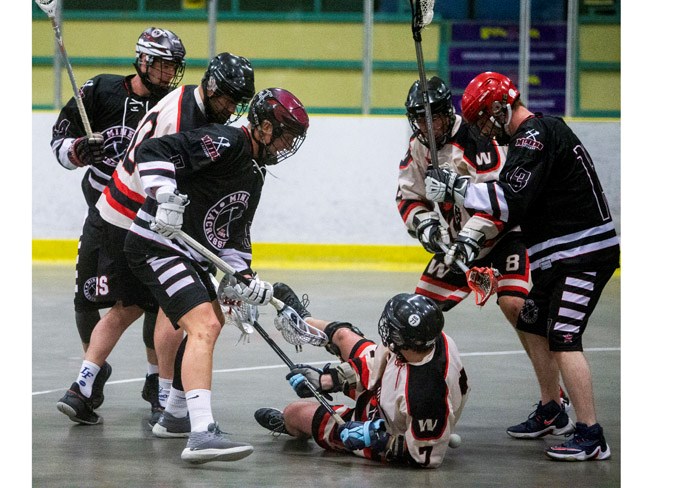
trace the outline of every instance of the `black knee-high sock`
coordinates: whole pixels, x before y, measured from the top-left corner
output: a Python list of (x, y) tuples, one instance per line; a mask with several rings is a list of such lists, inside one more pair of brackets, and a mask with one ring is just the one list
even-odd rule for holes
[(181, 366), (187, 341), (187, 335), (182, 341), (179, 347), (175, 358), (174, 369), (174, 376), (172, 384), (172, 387), (178, 390), (184, 391), (181, 376)]

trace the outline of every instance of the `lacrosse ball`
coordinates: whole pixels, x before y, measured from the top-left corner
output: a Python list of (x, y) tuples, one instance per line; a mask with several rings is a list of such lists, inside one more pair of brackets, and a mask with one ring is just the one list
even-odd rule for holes
[(460, 447), (461, 443), (461, 439), (460, 435), (454, 433), (453, 435), (452, 433), (449, 442), (449, 446), (452, 448), (456, 448)]

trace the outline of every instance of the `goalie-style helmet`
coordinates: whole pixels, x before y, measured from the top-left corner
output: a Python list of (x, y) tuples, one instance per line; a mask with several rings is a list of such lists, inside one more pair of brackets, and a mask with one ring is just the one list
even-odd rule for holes
[[(137, 72), (146, 88), (155, 96), (163, 96), (178, 86), (183, 76), (185, 68), (184, 58), (186, 53), (185, 47), (179, 37), (170, 30), (153, 27), (149, 27), (140, 36), (136, 44), (136, 58), (134, 64)], [(173, 77), (167, 82), (158, 82), (154, 83), (150, 80), (149, 71), (155, 60), (162, 60), (173, 63), (174, 69)], [(143, 73), (140, 66), (142, 55), (146, 55), (147, 68)], [(162, 62), (155, 69), (159, 70), (158, 79), (162, 79)]]
[[(255, 92), (254, 77), (254, 71), (250, 62), (247, 58), (225, 52), (219, 54), (212, 59), (202, 79), (201, 83), (205, 98), (206, 115), (210, 122), (231, 123), (239, 119), (246, 109), (248, 104)], [(212, 99), (226, 95), (236, 106), (235, 111), (231, 112), (232, 104), (220, 103)]]
[(469, 123), (480, 129), (485, 136), (500, 136), (506, 134), (512, 115), (512, 104), (519, 99), (520, 94), (516, 86), (507, 76), (494, 72), (484, 72), (477, 76), (469, 83), (464, 92), (461, 103), (462, 117)]
[[(253, 128), (260, 128), (264, 121), (269, 120), (273, 127), (272, 140), (265, 148), (271, 157), (266, 159), (265, 164), (276, 164), (296, 153), (305, 139), (309, 124), (309, 119), (306, 111), (299, 99), (290, 92), (281, 88), (268, 88), (257, 93), (253, 98), (250, 104), (248, 118)], [(279, 137), (284, 140), (285, 149), (271, 149)]]
[(442, 312), (435, 302), (429, 298), (418, 294), (402, 293), (390, 299), (386, 304), (378, 324), (378, 328), (383, 344), (394, 352), (398, 352), (403, 348), (415, 351), (424, 351), (430, 349), (440, 335), (444, 326), (444, 317)]
[[(451, 91), (441, 78), (434, 76), (427, 81), (428, 97), (433, 117), (438, 114), (446, 118), (442, 133), (435, 136), (436, 146), (442, 146), (451, 140), (455, 112), (452, 100)], [(425, 103), (423, 95), (423, 89), (419, 79), (412, 84), (405, 102), (408, 120), (414, 134), (424, 145), (428, 146), (428, 135), (427, 130), (422, 131), (417, 120), (421, 119), (425, 119)]]

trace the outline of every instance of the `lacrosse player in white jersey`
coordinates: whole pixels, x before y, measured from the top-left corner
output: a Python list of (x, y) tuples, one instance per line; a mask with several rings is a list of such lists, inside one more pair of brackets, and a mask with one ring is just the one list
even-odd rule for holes
[(303, 398), (313, 396), (305, 383), (305, 378), (318, 390), (330, 398), (330, 393), (341, 392), (356, 402), (354, 408), (343, 405), (332, 405), (333, 410), (344, 419), (345, 425), (339, 425), (326, 408), (316, 402), (296, 401), (286, 406), (283, 412), (271, 407), (261, 408), (254, 413), (257, 422), (277, 435), (284, 434), (303, 439), (313, 438), (318, 445), (325, 449), (349, 453), (372, 460), (434, 469), (441, 465), (450, 442), (457, 446), (458, 438), (454, 431), (469, 393), (468, 381), (454, 340), (443, 332), (444, 316), (433, 300), (418, 294), (400, 293), (386, 303), (378, 325), (382, 344), (377, 344), (363, 337), (359, 329), (346, 322), (331, 322), (313, 318), (288, 285), (277, 283), (274, 287), (275, 295), (302, 315), (309, 324), (324, 331), (330, 340), (327, 349), (337, 354), (343, 362), (332, 368), (328, 363), (323, 370), (299, 363), (286, 377), (297, 394)]

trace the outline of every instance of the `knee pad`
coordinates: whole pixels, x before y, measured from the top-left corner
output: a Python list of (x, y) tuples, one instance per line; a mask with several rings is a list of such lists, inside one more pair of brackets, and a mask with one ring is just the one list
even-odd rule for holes
[(332, 339), (334, 335), (339, 329), (343, 328), (347, 328), (362, 337), (365, 335), (356, 327), (349, 323), (345, 322), (335, 322), (337, 321), (329, 323), (325, 328), (324, 331), (328, 338), (328, 343), (325, 347), (326, 350), (337, 357), (341, 358), (339, 347), (332, 343)]
[(143, 331), (143, 340), (146, 347), (150, 349), (154, 350), (154, 335), (155, 325), (157, 317), (157, 313), (150, 312), (146, 311), (144, 314)]

